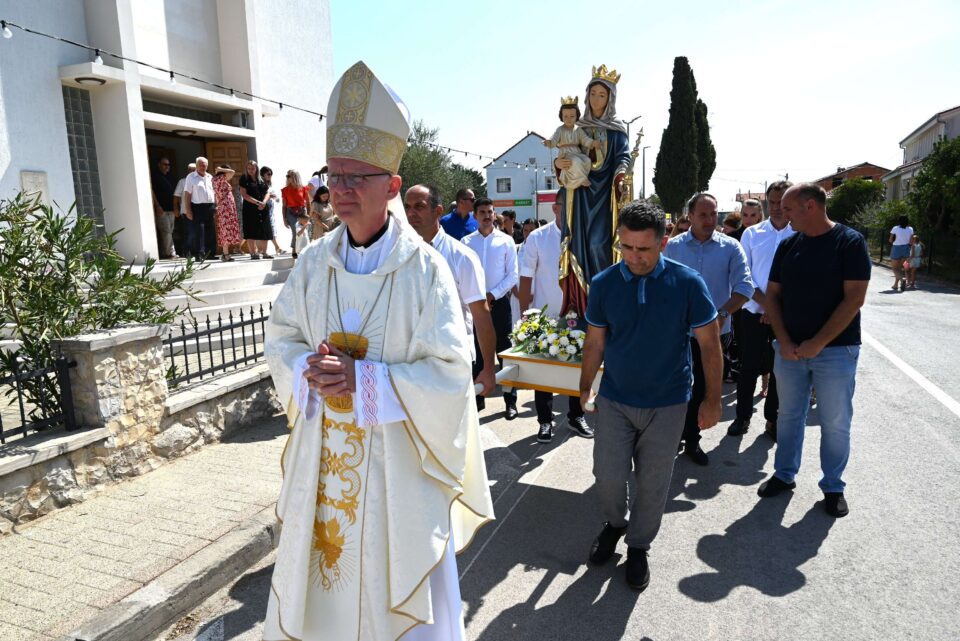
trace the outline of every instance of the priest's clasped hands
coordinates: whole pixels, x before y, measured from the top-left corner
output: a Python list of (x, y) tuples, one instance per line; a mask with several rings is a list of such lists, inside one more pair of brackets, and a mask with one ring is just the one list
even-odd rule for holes
[(307, 359), (307, 367), (303, 375), (307, 380), (310, 388), (317, 391), (322, 397), (335, 397), (356, 392), (355, 369), (355, 360), (332, 344), (325, 341), (319, 345), (315, 354), (310, 355)]

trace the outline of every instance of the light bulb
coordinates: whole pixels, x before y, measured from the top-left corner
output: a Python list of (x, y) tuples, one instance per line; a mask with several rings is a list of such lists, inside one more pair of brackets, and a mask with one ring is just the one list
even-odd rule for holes
[(95, 56), (94, 63), (99, 65), (103, 65), (103, 60), (99, 49), (95, 49)]
[(2, 34), (5, 39), (10, 39), (14, 35), (7, 25), (7, 24), (4, 20), (2, 23)]

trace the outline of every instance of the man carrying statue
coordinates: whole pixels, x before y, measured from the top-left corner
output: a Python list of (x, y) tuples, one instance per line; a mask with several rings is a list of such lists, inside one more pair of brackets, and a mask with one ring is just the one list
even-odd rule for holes
[(305, 249), (275, 302), (266, 333), (265, 352), (277, 391), (287, 408), (292, 431), (282, 458), (284, 479), (276, 510), (282, 527), (264, 629), (267, 641), (364, 639), (418, 641), (458, 641), (465, 638), (455, 554), (469, 544), (479, 527), (493, 518), (471, 378), (471, 350), (453, 277), (443, 258), (404, 221), (402, 205), (390, 208), (402, 185), (397, 172), (410, 128), (406, 106), (360, 61), (344, 73), (333, 90), (328, 107), (327, 148), (331, 201), (343, 225)]
[[(628, 142), (627, 125), (616, 117), (616, 87), (621, 75), (602, 66), (593, 69), (592, 77), (587, 86), (584, 103), (586, 112), (576, 124), (589, 138), (600, 144), (589, 152), (593, 163), (587, 178), (590, 185), (569, 189), (564, 210), (561, 214), (562, 239), (560, 265), (560, 276), (563, 299), (562, 315), (573, 310), (582, 318), (586, 310), (589, 285), (592, 278), (621, 258), (613, 245), (620, 201), (626, 194), (624, 182), (632, 162)], [(574, 159), (559, 157), (554, 162), (557, 174), (572, 167)]]

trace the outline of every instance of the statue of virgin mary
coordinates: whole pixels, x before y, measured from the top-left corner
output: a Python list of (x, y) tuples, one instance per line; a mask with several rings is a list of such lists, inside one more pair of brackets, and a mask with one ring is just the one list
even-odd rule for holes
[[(616, 117), (616, 89), (620, 76), (615, 70), (607, 70), (605, 64), (593, 69), (592, 77), (586, 88), (586, 113), (577, 123), (591, 138), (600, 141), (600, 148), (590, 152), (592, 163), (588, 178), (591, 185), (568, 190), (565, 195), (561, 224), (562, 233), (560, 267), (560, 283), (563, 294), (562, 315), (574, 310), (582, 319), (586, 310), (587, 295), (592, 278), (618, 260), (619, 252), (613, 247), (620, 199), (624, 197), (623, 182), (631, 162), (626, 124)], [(569, 168), (571, 160), (559, 157), (554, 163), (558, 176), (560, 170)]]

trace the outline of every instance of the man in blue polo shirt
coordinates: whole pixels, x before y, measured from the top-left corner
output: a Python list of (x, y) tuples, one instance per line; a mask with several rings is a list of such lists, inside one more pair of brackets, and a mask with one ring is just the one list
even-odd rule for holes
[(474, 211), (475, 196), (473, 190), (466, 188), (461, 188), (456, 195), (456, 209), (440, 218), (440, 223), (446, 234), (459, 241), (472, 232), (477, 231), (479, 227), (478, 222), (472, 212)]
[[(643, 201), (634, 201), (621, 208), (617, 229), (622, 260), (594, 277), (590, 286), (586, 316), (588, 331), (583, 353), (580, 386), (582, 406), (588, 410), (595, 398), (600, 419), (595, 434), (593, 473), (600, 507), (606, 521), (591, 550), (590, 561), (599, 565), (611, 559), (619, 539), (626, 534), (627, 552), (626, 579), (629, 586), (640, 591), (647, 587), (650, 575), (646, 555), (660, 527), (692, 385), (691, 358), (688, 332), (692, 329), (701, 350), (706, 383), (705, 397), (699, 408), (699, 429), (715, 426), (721, 414), (722, 357), (716, 311), (704, 281), (694, 270), (660, 255), (665, 243), (665, 219), (661, 208)], [(632, 470), (635, 476), (635, 492), (628, 516), (627, 483)], [(598, 396), (590, 388), (603, 361), (604, 371)]]

